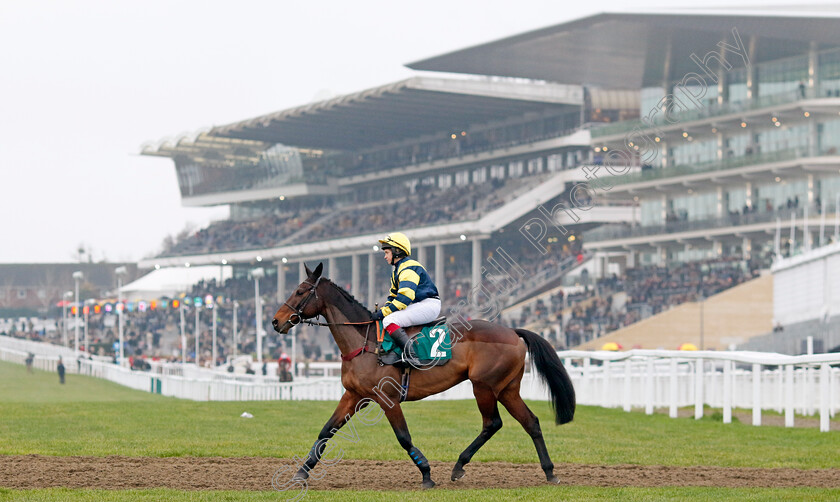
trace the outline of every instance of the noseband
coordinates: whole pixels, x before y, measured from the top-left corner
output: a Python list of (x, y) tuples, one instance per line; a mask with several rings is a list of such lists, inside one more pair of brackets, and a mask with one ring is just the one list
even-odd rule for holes
[(283, 304), (295, 312), (289, 318), (286, 322), (292, 326), (295, 326), (303, 320), (303, 311), (308, 303), (313, 297), (317, 300), (317, 293), (316, 288), (317, 288), (322, 277), (319, 277), (314, 284), (304, 281), (302, 283), (310, 285), (310, 289), (308, 291), (308, 296), (301, 301), (296, 308), (288, 304), (288, 301)]

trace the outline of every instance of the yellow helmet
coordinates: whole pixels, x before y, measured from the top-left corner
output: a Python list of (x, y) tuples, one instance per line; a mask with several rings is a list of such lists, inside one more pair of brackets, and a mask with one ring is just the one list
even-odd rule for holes
[(400, 232), (394, 232), (379, 240), (383, 248), (391, 247), (399, 249), (403, 251), (408, 257), (411, 253), (411, 245), (407, 236)]

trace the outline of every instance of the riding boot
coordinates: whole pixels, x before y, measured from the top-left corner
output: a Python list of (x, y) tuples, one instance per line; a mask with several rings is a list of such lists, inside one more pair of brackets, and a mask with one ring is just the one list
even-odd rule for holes
[(395, 344), (403, 351), (403, 358), (405, 362), (412, 365), (417, 365), (421, 363), (416, 356), (414, 347), (405, 330), (401, 327), (390, 333), (390, 335)]

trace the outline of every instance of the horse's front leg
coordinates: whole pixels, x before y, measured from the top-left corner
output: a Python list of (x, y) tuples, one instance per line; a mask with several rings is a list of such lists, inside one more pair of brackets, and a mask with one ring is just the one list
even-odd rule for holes
[[(346, 391), (342, 397), (334, 413), (326, 423), (319, 434), (318, 438), (309, 452), (305, 460), (293, 478), (295, 480), (304, 480), (309, 478), (309, 473), (316, 466), (325, 450), (327, 441), (334, 436), (338, 429), (339, 429), (347, 423), (357, 410), (361, 397), (350, 391)], [(361, 408), (368, 403), (366, 402), (361, 405)]]
[(407, 452), (412, 460), (418, 467), (422, 475), (422, 488), (430, 488), (434, 487), (436, 483), (431, 479), (429, 462), (419, 449), (414, 446), (411, 439), (403, 413), (399, 404), (395, 402), (389, 402), (385, 403), (380, 403), (391, 425), (400, 444)]

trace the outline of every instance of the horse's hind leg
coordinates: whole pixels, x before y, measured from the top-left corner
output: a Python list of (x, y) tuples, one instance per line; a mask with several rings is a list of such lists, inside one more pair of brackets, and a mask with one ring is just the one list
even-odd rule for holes
[(499, 400), (511, 415), (522, 425), (525, 430), (531, 437), (535, 445), (537, 451), (541, 466), (545, 473), (547, 480), (552, 483), (558, 483), (559, 479), (553, 473), (554, 465), (550, 459), (541, 430), (538, 419), (525, 404), (520, 395), (518, 381), (515, 385), (511, 384), (500, 393)]
[(469, 463), (474, 454), (502, 427), (502, 421), (499, 412), (496, 397), (490, 388), (484, 385), (477, 383), (473, 383), (474, 394), (480, 411), (482, 415), (483, 424), (483, 428), (475, 440), (459, 455), (458, 460), (453, 469), (451, 477), (451, 481), (456, 481), (465, 475), (464, 466)]

